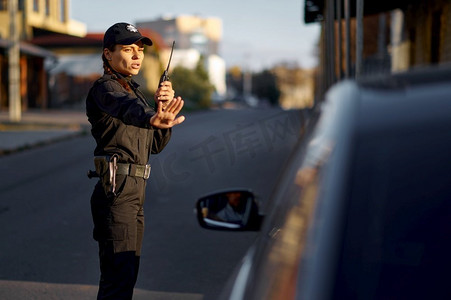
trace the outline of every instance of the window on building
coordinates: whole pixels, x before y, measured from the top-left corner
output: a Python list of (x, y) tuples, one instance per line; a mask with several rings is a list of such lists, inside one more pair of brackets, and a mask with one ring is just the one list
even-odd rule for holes
[(7, 10), (7, 0), (0, 0), (0, 10)]
[[(4, 11), (8, 10), (8, 0), (0, 0), (0, 11)], [(24, 8), (24, 0), (19, 0), (18, 3), (18, 8), (21, 12)]]
[(195, 31), (191, 34), (190, 39), (191, 47), (197, 50), (203, 55), (207, 55), (209, 54), (207, 51), (208, 39), (205, 35), (201, 29)]
[(46, 16), (49, 16), (50, 14), (50, 0), (46, 0), (45, 3), (45, 12)]
[(33, 0), (33, 11), (38, 12), (39, 10), (39, 0)]
[(66, 8), (66, 0), (60, 0), (60, 20), (61, 22), (65, 22), (66, 20), (66, 12), (65, 14)]

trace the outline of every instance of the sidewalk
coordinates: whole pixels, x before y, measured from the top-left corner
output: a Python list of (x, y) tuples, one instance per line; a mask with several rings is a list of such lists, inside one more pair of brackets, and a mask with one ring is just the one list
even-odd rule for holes
[(20, 122), (11, 122), (9, 119), (9, 111), (0, 111), (0, 156), (40, 145), (46, 144), (78, 135), (82, 134), (89, 131), (90, 125), (84, 111), (70, 110), (30, 110), (22, 113), (22, 117)]

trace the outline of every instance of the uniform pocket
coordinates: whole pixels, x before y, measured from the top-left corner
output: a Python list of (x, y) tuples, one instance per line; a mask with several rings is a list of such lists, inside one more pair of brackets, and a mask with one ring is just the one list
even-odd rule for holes
[(127, 226), (124, 224), (113, 224), (108, 227), (107, 238), (107, 240), (114, 241), (122, 241), (126, 239), (127, 233)]
[(112, 200), (111, 205), (116, 205), (122, 196), (123, 191), (126, 190), (127, 180), (128, 182), (128, 176), (126, 175), (116, 175), (116, 190), (115, 195)]
[(124, 176), (125, 178), (123, 179), (121, 178), (122, 181), (116, 196), (112, 205), (117, 206), (122, 204), (126, 202), (128, 203), (136, 201), (139, 201), (141, 188), (138, 185), (137, 178), (132, 176)]
[(125, 224), (113, 224), (109, 226), (107, 236), (107, 241), (111, 242), (113, 246), (113, 249), (114, 253), (118, 253), (132, 250), (130, 244), (130, 240), (128, 236), (127, 225)]

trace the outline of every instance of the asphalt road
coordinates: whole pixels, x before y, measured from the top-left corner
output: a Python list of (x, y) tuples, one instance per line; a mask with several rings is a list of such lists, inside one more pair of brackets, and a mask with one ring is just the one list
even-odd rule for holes
[[(209, 231), (199, 227), (193, 213), (196, 198), (214, 191), (236, 187), (251, 188), (258, 196), (258, 200), (264, 202), (269, 197), (291, 149), (298, 137), (303, 116), (300, 111), (285, 111), (278, 109), (260, 109), (256, 110), (222, 110), (190, 114), (184, 124), (174, 128), (171, 141), (163, 152), (151, 158), (152, 169), (145, 206), (146, 228), (140, 272), (135, 293), (135, 299), (215, 299), (229, 276), (256, 236), (256, 232), (235, 232)], [(89, 201), (95, 180), (90, 180), (84, 175), (92, 166), (93, 139), (88, 135), (0, 157), (0, 234), (0, 299), (94, 299), (99, 275), (96, 243), (92, 238), (92, 224)]]

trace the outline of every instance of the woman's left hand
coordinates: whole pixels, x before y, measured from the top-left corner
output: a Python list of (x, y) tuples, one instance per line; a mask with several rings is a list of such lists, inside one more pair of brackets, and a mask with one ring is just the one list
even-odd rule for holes
[(162, 129), (172, 128), (172, 127), (181, 123), (185, 120), (185, 116), (176, 117), (183, 107), (184, 103), (181, 97), (177, 97), (167, 103), (163, 110), (163, 105), (162, 101), (157, 102), (158, 107), (156, 114), (153, 115), (150, 120), (150, 124), (155, 127)]
[(160, 84), (154, 95), (154, 99), (157, 104), (161, 103), (162, 105), (162, 109), (165, 110), (169, 103), (175, 96), (175, 92), (172, 88), (172, 83), (169, 81), (165, 81)]

